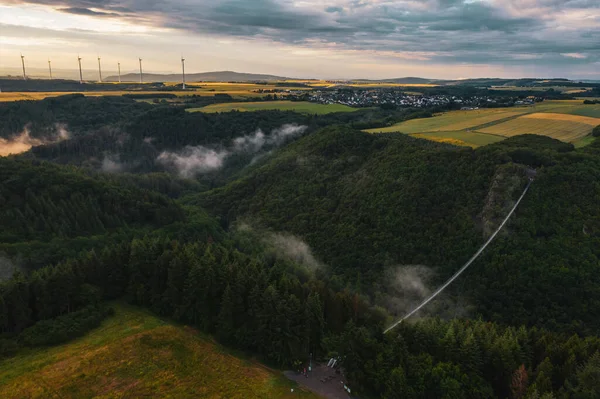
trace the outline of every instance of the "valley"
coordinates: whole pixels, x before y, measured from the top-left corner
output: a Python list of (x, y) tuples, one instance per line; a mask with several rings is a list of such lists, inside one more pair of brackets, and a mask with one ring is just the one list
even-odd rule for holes
[[(456, 102), (417, 106), (374, 105), (365, 107), (276, 99), (268, 92), (263, 100), (242, 101), (229, 96), (181, 96), (141, 91), (120, 96), (71, 94), (37, 100), (0, 103), (0, 146), (25, 144), (20, 153), (0, 158), (0, 276), (13, 276), (0, 283), (0, 395), (10, 397), (97, 397), (157, 395), (184, 397), (313, 397), (283, 377), (280, 370), (296, 370), (337, 357), (354, 395), (361, 397), (392, 397), (398, 391), (409, 397), (511, 397), (515, 379), (527, 377), (522, 398), (551, 397), (566, 398), (595, 387), (587, 376), (599, 366), (598, 308), (600, 216), (597, 203), (600, 162), (599, 142), (592, 134), (598, 104), (548, 98), (533, 105), (461, 110)], [(503, 222), (527, 186), (535, 169), (535, 182), (496, 238), (446, 290), (387, 335), (382, 333), (453, 276)], [(243, 84), (212, 82), (212, 87), (239, 89)], [(487, 97), (465, 94), (464, 99), (487, 102)], [(494, 100), (499, 104), (515, 102), (511, 95)], [(418, 90), (441, 90), (436, 84)], [(443, 90), (470, 91), (461, 86)]]

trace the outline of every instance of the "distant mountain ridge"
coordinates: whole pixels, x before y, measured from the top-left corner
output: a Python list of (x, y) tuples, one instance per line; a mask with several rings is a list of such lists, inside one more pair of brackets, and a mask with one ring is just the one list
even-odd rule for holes
[[(186, 74), (186, 81), (190, 82), (199, 81), (225, 82), (234, 81), (238, 82), (249, 81), (274, 81), (289, 80), (292, 78), (283, 77), (274, 75), (262, 74), (242, 73), (231, 71), (214, 71), (216, 72), (194, 73)], [(181, 82), (182, 78), (182, 74), (165, 74), (143, 73), (143, 80), (146, 82)], [(129, 73), (121, 76), (121, 81), (139, 81), (139, 74), (135, 73)], [(108, 76), (105, 81), (115, 82), (118, 81), (118, 76)]]

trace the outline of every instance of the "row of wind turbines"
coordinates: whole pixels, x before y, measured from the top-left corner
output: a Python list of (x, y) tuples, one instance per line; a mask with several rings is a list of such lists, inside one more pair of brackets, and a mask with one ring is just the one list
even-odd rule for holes
[[(181, 59), (182, 71), (182, 81), (183, 89), (185, 89), (185, 60), (182, 55)], [(78, 58), (77, 56), (79, 70), (80, 84), (84, 83), (82, 72), (82, 68), (81, 63), (82, 58), (78, 54)], [(101, 58), (102, 57), (98, 56), (98, 66), (99, 82), (102, 83), (103, 81), (101, 63)], [(27, 77), (25, 63), (25, 56), (21, 54), (22, 67), (23, 73), (23, 79), (27, 81)], [(139, 77), (140, 75), (139, 83), (143, 83), (143, 79), (142, 58), (138, 58), (139, 62)], [(53, 79), (51, 61), (52, 60), (48, 59), (49, 77), (51, 81)], [(118, 69), (118, 82), (121, 83), (121, 63), (119, 62), (117, 63)]]

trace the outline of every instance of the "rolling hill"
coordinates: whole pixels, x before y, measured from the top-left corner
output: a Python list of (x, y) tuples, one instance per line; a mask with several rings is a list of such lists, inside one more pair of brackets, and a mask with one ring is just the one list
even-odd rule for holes
[(19, 353), (16, 357), (0, 361), (0, 398), (27, 398), (138, 397), (154, 396), (185, 398), (209, 397), (246, 398), (294, 398), (317, 399), (314, 395), (300, 389), (280, 373), (252, 360), (240, 358), (191, 328), (169, 323), (141, 309), (117, 303), (114, 307), (115, 315), (105, 320), (102, 325), (85, 336), (69, 343), (49, 348), (32, 349)]
[[(278, 81), (289, 80), (290, 78), (272, 75), (262, 74), (242, 73), (230, 71), (214, 71), (216, 72), (194, 73), (186, 73), (186, 81), (190, 82), (199, 81), (232, 82), (257, 81)], [(181, 82), (182, 74), (166, 74), (144, 73), (143, 78), (145, 82)], [(139, 74), (133, 73), (129, 73), (121, 76), (121, 81), (131, 81), (135, 82), (139, 81)], [(110, 82), (118, 82), (118, 76), (109, 76), (104, 80)]]
[[(372, 135), (343, 128), (330, 128), (302, 138), (249, 172), (244, 178), (190, 200), (208, 208), (231, 223), (248, 220), (271, 229), (290, 232), (304, 239), (330, 270), (368, 291), (377, 292), (385, 286), (384, 271), (405, 265), (426, 265), (435, 275), (430, 284), (435, 285), (451, 275), (474, 253), (499, 215), (503, 215), (522, 183), (524, 166), (539, 168), (538, 176), (504, 237), (487, 250), (459, 287), (452, 287), (454, 294), (473, 304), (475, 313), (497, 321), (516, 324), (523, 323), (560, 329), (567, 323), (590, 332), (599, 326), (584, 308), (597, 302), (599, 281), (595, 271), (600, 259), (600, 213), (592, 198), (599, 196), (600, 162), (598, 146), (593, 144), (584, 150), (574, 150), (572, 145), (542, 136), (529, 135), (514, 137), (475, 150), (443, 145), (398, 134)], [(565, 286), (559, 276), (567, 270), (578, 270), (571, 284)], [(535, 288), (529, 285), (531, 275), (537, 276)], [(554, 261), (560, 252), (560, 266)]]

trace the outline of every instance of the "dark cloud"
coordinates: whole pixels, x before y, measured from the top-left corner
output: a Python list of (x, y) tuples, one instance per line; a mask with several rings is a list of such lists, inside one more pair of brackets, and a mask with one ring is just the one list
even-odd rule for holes
[(329, 13), (336, 13), (343, 12), (343, 8), (342, 7), (333, 6), (325, 8), (325, 11)]
[[(530, 64), (539, 60), (551, 62), (580, 64), (597, 62), (600, 58), (600, 2), (596, 0), (410, 0), (385, 1), (365, 0), (335, 0), (324, 8), (319, 0), (218, 0), (31, 0), (28, 2), (52, 6), (61, 11), (107, 18), (118, 18), (204, 34), (224, 36), (255, 37), (285, 43), (311, 46), (316, 41), (342, 49), (369, 50), (392, 53), (428, 53), (421, 60), (463, 63), (517, 63)], [(563, 55), (577, 53), (577, 57)], [(16, 4), (20, 0), (8, 0)]]

